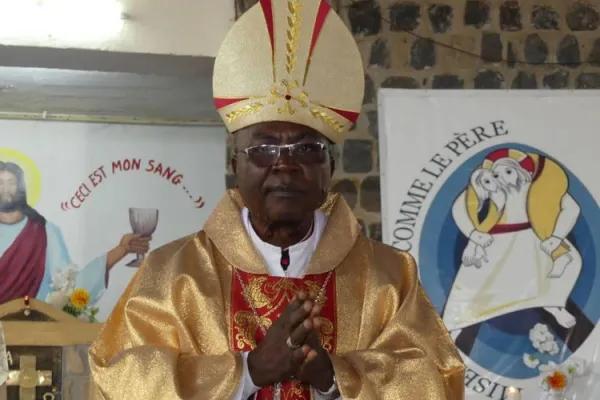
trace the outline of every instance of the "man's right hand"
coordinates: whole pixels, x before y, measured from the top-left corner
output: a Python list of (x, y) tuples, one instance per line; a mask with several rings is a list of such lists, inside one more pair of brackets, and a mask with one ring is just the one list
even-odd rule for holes
[[(308, 334), (313, 328), (312, 320), (320, 311), (320, 307), (314, 304), (314, 298), (300, 292), (288, 306), (278, 319), (269, 329), (265, 337), (255, 349), (248, 354), (248, 369), (253, 382), (256, 386), (263, 387), (269, 386), (289, 379), (296, 374), (304, 363), (312, 361), (317, 356), (317, 352), (304, 343)], [(297, 349), (291, 349), (286, 343), (288, 336), (292, 344), (301, 345)]]

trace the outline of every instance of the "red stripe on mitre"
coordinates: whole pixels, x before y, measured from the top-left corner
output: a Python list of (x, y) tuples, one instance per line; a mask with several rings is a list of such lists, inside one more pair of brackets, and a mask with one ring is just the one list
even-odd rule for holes
[(505, 158), (509, 158), (509, 149), (507, 148), (503, 148), (495, 151), (489, 154), (486, 158), (488, 160), (492, 162), (494, 162), (500, 159)]
[(346, 119), (352, 123), (355, 123), (358, 118), (360, 114), (359, 112), (355, 112), (344, 110), (342, 110), (326, 106), (323, 106), (326, 108), (332, 111)]
[(246, 98), (214, 98), (214, 103), (217, 109), (217, 110), (242, 101), (248, 100), (247, 96)]
[(260, 0), (260, 4), (262, 9), (270, 40), (272, 52), (273, 53), (275, 48), (274, 43), (274, 28), (273, 9), (272, 0)]
[(308, 57), (310, 59), (315, 47), (324, 24), (327, 17), (332, 7), (325, 1), (321, 0), (317, 14), (311, 40)]

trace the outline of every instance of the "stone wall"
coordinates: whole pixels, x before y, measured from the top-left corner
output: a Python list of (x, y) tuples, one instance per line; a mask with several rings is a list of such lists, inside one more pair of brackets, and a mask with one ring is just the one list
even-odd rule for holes
[[(363, 56), (366, 84), (363, 113), (342, 147), (342, 160), (335, 175), (336, 181), (335, 189), (344, 194), (369, 236), (381, 240), (380, 191), (378, 159), (377, 88), (432, 89), (575, 89), (600, 88), (600, 0), (577, 1), (571, 0), (526, 0), (512, 1), (490, 0), (404, 1), (380, 0), (335, 0), (331, 2), (352, 31)], [(236, 0), (237, 16), (257, 0)], [(229, 175), (226, 182), (233, 185), (233, 178)]]

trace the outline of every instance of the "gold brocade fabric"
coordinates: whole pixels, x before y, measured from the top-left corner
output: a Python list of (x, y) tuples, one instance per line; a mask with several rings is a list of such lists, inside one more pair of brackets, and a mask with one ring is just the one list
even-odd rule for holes
[[(251, 274), (266, 274), (266, 270), (243, 226), (240, 214), (241, 201), (235, 191), (229, 191), (220, 202), (201, 232), (168, 244), (151, 253), (118, 303), (90, 350), (90, 363), (92, 375), (92, 398), (98, 400), (168, 400), (181, 399), (214, 400), (231, 399), (240, 383), (242, 372), (242, 356), (231, 349), (230, 327), (232, 267)], [(364, 237), (354, 216), (344, 200), (332, 194), (323, 209), (330, 217), (316, 251), (309, 264), (307, 274), (320, 274), (335, 268), (336, 346), (332, 360), (342, 399), (381, 400), (458, 400), (464, 398), (464, 366), (451, 339), (420, 285), (415, 263), (410, 255)]]

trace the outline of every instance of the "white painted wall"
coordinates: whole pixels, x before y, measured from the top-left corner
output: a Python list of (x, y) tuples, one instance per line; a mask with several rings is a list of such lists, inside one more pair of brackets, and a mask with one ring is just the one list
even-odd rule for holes
[[(235, 12), (233, 0), (0, 0), (0, 45), (33, 46), (59, 48), (74, 48), (128, 52), (205, 56), (214, 57), (223, 38), (234, 21)], [(122, 20), (121, 12), (129, 16)]]

